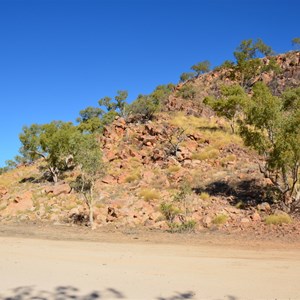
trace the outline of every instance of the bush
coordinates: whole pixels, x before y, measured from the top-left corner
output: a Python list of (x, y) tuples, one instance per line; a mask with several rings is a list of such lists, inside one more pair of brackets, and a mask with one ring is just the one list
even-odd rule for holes
[(159, 103), (155, 102), (153, 98), (151, 96), (143, 95), (139, 95), (138, 97), (128, 108), (129, 113), (134, 116), (134, 117), (143, 121), (151, 120), (156, 112), (158, 111), (160, 107)]
[(158, 192), (154, 190), (146, 189), (144, 189), (140, 191), (139, 196), (143, 198), (146, 201), (154, 200), (155, 199), (159, 199), (160, 196)]
[(205, 192), (201, 192), (200, 197), (202, 200), (209, 200), (210, 199), (210, 195), (209, 194)]
[(130, 183), (135, 181), (139, 179), (140, 179), (140, 174), (136, 173), (134, 173), (129, 175), (125, 178), (125, 182), (128, 183)]
[(182, 97), (184, 99), (194, 99), (196, 95), (196, 92), (192, 85), (188, 84), (186, 84), (177, 92), (177, 96)]
[(265, 219), (265, 223), (268, 225), (277, 225), (288, 224), (292, 222), (291, 217), (286, 214), (281, 214), (279, 215), (271, 215), (266, 217)]
[(212, 221), (213, 224), (217, 225), (221, 225), (227, 222), (228, 218), (228, 216), (224, 214), (220, 214), (216, 216)]
[(193, 232), (197, 223), (196, 222), (195, 220), (189, 220), (180, 224), (178, 223), (170, 223), (169, 221), (168, 226), (169, 226), (172, 233), (178, 232), (177, 233), (189, 232)]
[(180, 82), (184, 82), (191, 79), (195, 77), (196, 74), (193, 72), (185, 72), (181, 74), (180, 78)]
[(180, 214), (180, 209), (174, 206), (173, 205), (172, 203), (168, 203), (162, 202), (160, 206), (160, 211), (163, 215), (167, 221), (172, 223), (175, 217), (179, 214)]

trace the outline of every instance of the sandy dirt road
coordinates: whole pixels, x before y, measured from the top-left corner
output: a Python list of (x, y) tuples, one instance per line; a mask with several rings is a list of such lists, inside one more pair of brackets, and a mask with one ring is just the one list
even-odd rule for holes
[(200, 246), (160, 244), (114, 243), (79, 241), (57, 241), (10, 237), (0, 237), (0, 299), (83, 299), (87, 300), (104, 299), (225, 299), (233, 300), (240, 299), (300, 299), (300, 251), (295, 250), (263, 250), (259, 251), (206, 246)]

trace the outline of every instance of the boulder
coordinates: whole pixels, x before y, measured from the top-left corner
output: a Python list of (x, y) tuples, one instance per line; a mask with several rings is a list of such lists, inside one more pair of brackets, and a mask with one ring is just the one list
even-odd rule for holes
[(8, 191), (7, 190), (5, 187), (0, 187), (0, 197), (1, 197), (7, 194)]
[(254, 222), (258, 222), (261, 221), (261, 217), (258, 212), (254, 212), (250, 217)]
[(209, 228), (212, 224), (212, 220), (211, 217), (207, 216), (205, 216), (202, 220), (203, 225), (205, 228)]
[(63, 194), (69, 194), (71, 191), (71, 189), (69, 185), (70, 184), (64, 183), (60, 184), (59, 184), (51, 186), (46, 187), (44, 190), (46, 194), (52, 194), (53, 196), (57, 196)]
[(271, 211), (271, 208), (269, 203), (265, 202), (262, 203), (258, 205), (257, 204), (257, 209), (260, 211), (267, 212)]

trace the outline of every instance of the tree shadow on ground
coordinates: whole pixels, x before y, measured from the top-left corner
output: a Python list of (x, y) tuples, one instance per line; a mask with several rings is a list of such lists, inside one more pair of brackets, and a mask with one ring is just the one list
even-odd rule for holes
[(195, 297), (195, 293), (190, 291), (188, 292), (182, 293), (176, 292), (175, 295), (168, 297), (158, 297), (157, 300), (175, 300), (192, 299), (197, 299), (193, 297)]
[(229, 183), (221, 180), (213, 182), (209, 184), (204, 188), (196, 188), (195, 191), (197, 193), (206, 192), (213, 196), (219, 196), (228, 198), (230, 204), (234, 206), (239, 205), (245, 208), (255, 206), (263, 202), (272, 202), (272, 199), (267, 190), (265, 186), (259, 185), (255, 179), (249, 180), (241, 180), (243, 181)]
[[(45, 290), (41, 290), (33, 286), (19, 286), (21, 287), (14, 288), (4, 293), (0, 293), (0, 300), (86, 300), (109, 299), (129, 299), (120, 291), (114, 288), (106, 288), (101, 290), (95, 290), (90, 292), (86, 294), (81, 293), (79, 289), (75, 287), (71, 286), (59, 286), (53, 289), (53, 291)], [(176, 300), (191, 299), (195, 299), (195, 293), (191, 291), (186, 292), (175, 292), (174, 295), (166, 297), (158, 297), (153, 299), (160, 300)]]
[(11, 290), (5, 295), (0, 295), (0, 300), (46, 300), (85, 300), (108, 299), (125, 299), (126, 297), (119, 291), (115, 289), (111, 288), (104, 289), (103, 291), (93, 291), (87, 294), (82, 295), (82, 294), (78, 288), (71, 286), (60, 286), (56, 287), (53, 291), (40, 290), (32, 286), (25, 286), (23, 287), (18, 287)]

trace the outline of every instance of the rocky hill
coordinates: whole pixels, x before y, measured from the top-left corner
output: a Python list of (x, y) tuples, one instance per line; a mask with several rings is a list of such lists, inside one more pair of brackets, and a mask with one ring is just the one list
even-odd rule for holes
[[(230, 77), (231, 69), (218, 69), (217, 69), (208, 73), (180, 84), (176, 87), (176, 91), (169, 99), (166, 106), (169, 111), (184, 111), (190, 114), (198, 115), (201, 114), (210, 114), (206, 107), (202, 107), (202, 100), (207, 96), (212, 95), (219, 96), (220, 86), (234, 84), (237, 82)], [(251, 79), (249, 85), (250, 87), (260, 80), (267, 84), (275, 95), (279, 95), (288, 88), (292, 88), (299, 87), (300, 81), (300, 52), (293, 51), (273, 57), (276, 63), (279, 67), (280, 72), (270, 71), (265, 71)], [(191, 85), (194, 89), (196, 93), (196, 98), (191, 100), (180, 97), (180, 91), (184, 89), (186, 85)], [(264, 57), (262, 61), (264, 65), (268, 65), (270, 62), (270, 58)]]
[[(266, 225), (266, 217), (275, 211), (269, 203), (270, 199), (268, 192), (269, 181), (260, 174), (257, 165), (258, 156), (246, 148), (239, 137), (231, 133), (226, 121), (215, 116), (202, 102), (206, 95), (217, 94), (221, 85), (234, 82), (228, 77), (227, 70), (216, 70), (179, 85), (166, 102), (166, 111), (157, 114), (153, 120), (145, 123), (127, 122), (119, 117), (110, 125), (106, 127), (100, 141), (103, 149), (103, 158), (107, 167), (105, 177), (97, 182), (97, 201), (95, 207), (95, 222), (98, 227), (109, 226), (122, 229), (137, 228), (157, 229), (184, 232), (216, 229), (233, 232), (251, 231), (259, 235), (268, 232), (300, 234), (300, 229), (296, 219), (290, 224), (286, 224), (279, 227)], [(88, 208), (81, 196), (72, 189), (70, 184), (76, 176), (76, 170), (66, 172), (64, 180), (54, 185), (42, 179), (38, 164), (21, 166), (0, 176), (0, 219), (1, 223), (20, 222), (86, 225), (88, 221)], [(288, 87), (300, 86), (300, 52), (292, 52), (277, 56), (276, 60), (282, 71), (278, 74), (266, 72), (253, 79), (253, 83), (260, 80), (265, 82), (278, 94)], [(179, 92), (186, 84), (191, 85), (197, 92), (192, 100), (182, 98)], [(284, 213), (276, 211), (289, 221)], [(264, 62), (268, 64), (268, 58), (264, 58)]]

